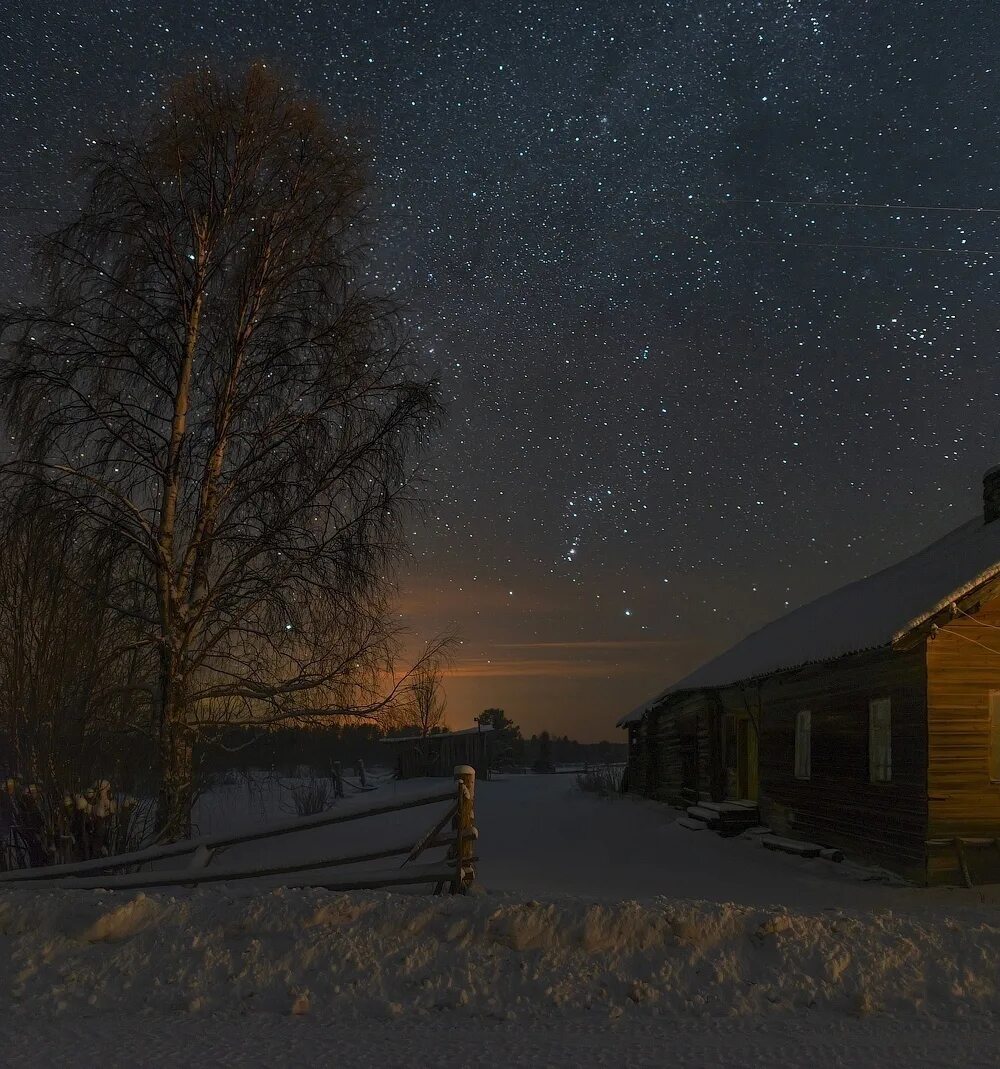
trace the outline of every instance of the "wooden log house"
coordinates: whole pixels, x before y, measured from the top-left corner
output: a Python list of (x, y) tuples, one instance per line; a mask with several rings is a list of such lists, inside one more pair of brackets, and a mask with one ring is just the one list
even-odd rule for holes
[(983, 477), (984, 513), (918, 553), (882, 571), (826, 595), (761, 628), (618, 721), (629, 732), (629, 789), (676, 804), (747, 799), (758, 802), (762, 820), (780, 835), (839, 848), (923, 883), (1000, 882), (1000, 521), (1000, 470), (997, 466)]

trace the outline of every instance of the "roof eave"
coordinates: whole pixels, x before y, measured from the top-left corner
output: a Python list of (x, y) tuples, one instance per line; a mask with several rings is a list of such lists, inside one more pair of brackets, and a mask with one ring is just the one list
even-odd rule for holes
[(893, 649), (903, 650), (911, 648), (926, 637), (933, 629), (942, 615), (954, 616), (958, 612), (966, 611), (973, 603), (981, 600), (984, 594), (1000, 593), (1000, 564), (997, 564), (968, 583), (953, 591), (930, 609), (911, 620), (896, 632), (892, 637), (891, 644)]

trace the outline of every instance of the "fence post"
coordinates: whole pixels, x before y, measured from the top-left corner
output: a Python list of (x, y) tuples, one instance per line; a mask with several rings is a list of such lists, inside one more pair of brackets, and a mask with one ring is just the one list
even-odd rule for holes
[(357, 762), (357, 773), (359, 778), (360, 786), (363, 788), (367, 788), (365, 763), (363, 759), (359, 758)]
[(335, 798), (344, 798), (344, 790), (342, 770), (342, 763), (339, 761), (333, 761), (334, 792)]
[(457, 765), (454, 770), (457, 792), (457, 808), (453, 823), (456, 834), (455, 857), (455, 875), (452, 885), (452, 893), (464, 893), (475, 880), (473, 861), (476, 832), (474, 821), (475, 769), (467, 765)]

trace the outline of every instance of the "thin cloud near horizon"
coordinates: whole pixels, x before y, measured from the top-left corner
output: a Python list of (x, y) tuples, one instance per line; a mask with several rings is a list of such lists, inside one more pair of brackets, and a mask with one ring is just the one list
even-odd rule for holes
[[(487, 677), (589, 677), (649, 672), (650, 666), (647, 659), (636, 657), (630, 657), (614, 660), (607, 657), (576, 658), (568, 657), (482, 658), (457, 659), (441, 673), (444, 679), (453, 679)], [(663, 671), (669, 675), (669, 669), (664, 665)], [(605, 652), (614, 652), (612, 647)]]
[(590, 662), (567, 659), (561, 660), (526, 659), (522, 660), (482, 660), (454, 664), (442, 673), (444, 679), (500, 677), (539, 677), (606, 676), (611, 673), (613, 667), (606, 662), (596, 661)]
[(662, 647), (677, 647), (698, 644), (701, 640), (692, 638), (657, 639), (594, 640), (525, 642), (497, 642), (492, 644), (495, 648), (510, 649), (616, 649)]

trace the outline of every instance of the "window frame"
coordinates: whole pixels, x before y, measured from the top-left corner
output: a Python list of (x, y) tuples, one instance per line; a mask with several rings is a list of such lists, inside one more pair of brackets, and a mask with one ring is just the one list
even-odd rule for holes
[(795, 779), (804, 782), (811, 781), (811, 727), (811, 709), (806, 709), (797, 711), (795, 723), (793, 773)]
[[(869, 782), (874, 785), (889, 784), (893, 783), (892, 738), (892, 705), (890, 696), (869, 699), (868, 728), (868, 760)], [(878, 747), (883, 739), (885, 747), (884, 760), (876, 761)], [(878, 715), (884, 707), (884, 735)]]

